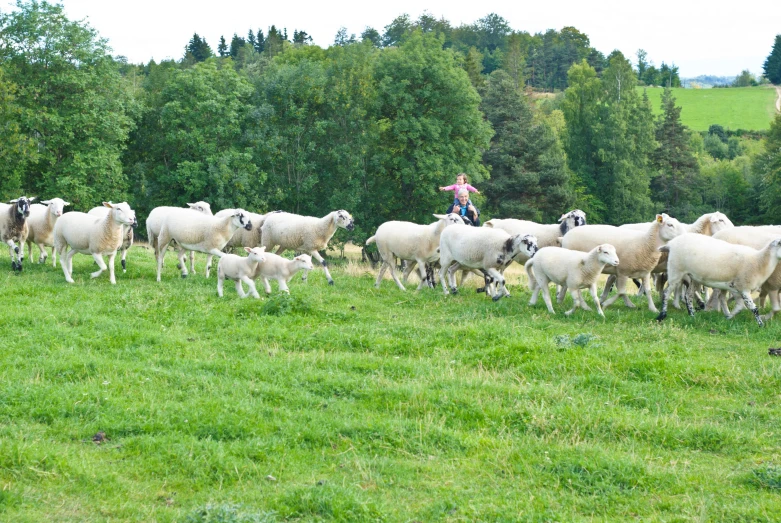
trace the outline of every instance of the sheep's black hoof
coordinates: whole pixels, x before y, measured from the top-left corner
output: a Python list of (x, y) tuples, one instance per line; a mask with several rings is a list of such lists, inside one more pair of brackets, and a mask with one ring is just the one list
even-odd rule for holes
[(477, 288), (476, 291), (478, 293), (482, 293), (486, 291), (485, 287), (479, 287), (481, 288)]
[(329, 280), (328, 285), (334, 286), (332, 285), (334, 285), (334, 281), (333, 280)]
[(660, 322), (664, 320), (665, 319), (667, 315), (666, 312), (662, 312), (657, 316), (656, 321)]
[(452, 287), (451, 289), (451, 293), (454, 295), (458, 294), (458, 289), (456, 287)]
[(503, 296), (502, 294), (498, 294), (494, 296), (493, 295), (492, 299), (494, 302), (499, 301), (502, 297)]
[(184, 279), (188, 277), (188, 274), (183, 274), (180, 276)]
[(19, 254), (20, 250), (19, 252), (19, 248), (20, 247), (16, 246), (14, 248), (15, 253)]
[(123, 271), (126, 271), (126, 260), (122, 259), (124, 260), (121, 260), (121, 263)]
[(696, 302), (696, 310), (704, 310), (706, 305), (704, 301), (697, 299)]

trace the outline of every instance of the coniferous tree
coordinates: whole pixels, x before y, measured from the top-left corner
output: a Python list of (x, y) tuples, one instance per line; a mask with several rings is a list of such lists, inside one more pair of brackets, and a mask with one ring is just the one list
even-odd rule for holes
[(249, 44), (255, 49), (257, 48), (257, 43), (255, 35), (252, 29), (249, 29), (248, 34), (246, 41)]
[(777, 85), (781, 85), (781, 34), (775, 36), (775, 41), (771, 52), (764, 63), (763, 67), (764, 75), (770, 82)]
[(220, 40), (218, 46), (218, 55), (223, 58), (228, 56), (229, 54), (228, 47), (225, 38), (221, 34)]
[(754, 167), (756, 172), (761, 177), (761, 186), (760, 203), (766, 219), (773, 223), (781, 223), (781, 114), (777, 114), (764, 141), (764, 152), (756, 159)]
[(245, 39), (239, 37), (235, 32), (231, 41), (229, 53), (231, 57), (235, 59), (238, 55), (241, 48), (243, 48), (246, 43)]
[(211, 57), (214, 56), (212, 49), (208, 44), (205, 39), (201, 38), (196, 32), (193, 36), (185, 48), (185, 58), (188, 55), (192, 56), (195, 62), (202, 62)]
[(371, 27), (367, 27), (361, 34), (361, 40), (364, 41), (368, 40), (376, 47), (380, 47), (382, 44), (382, 37), (379, 32), (375, 29)]
[(256, 33), (256, 38), (255, 49), (258, 53), (262, 53), (265, 47), (265, 39), (263, 31), (259, 28)]

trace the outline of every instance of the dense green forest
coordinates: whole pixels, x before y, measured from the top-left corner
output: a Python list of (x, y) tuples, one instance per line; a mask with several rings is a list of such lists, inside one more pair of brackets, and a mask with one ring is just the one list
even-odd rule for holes
[(737, 223), (781, 222), (781, 117), (765, 133), (749, 133), (712, 126), (707, 133), (693, 133), (680, 123), (680, 108), (669, 91), (663, 98), (661, 115), (654, 117), (649, 99), (637, 85), (680, 85), (676, 66), (654, 67), (643, 50), (637, 52), (636, 66), (617, 50), (607, 56), (590, 46), (589, 37), (571, 26), (535, 35), (513, 29), (496, 13), (457, 28), (441, 18), (399, 16), (380, 31), (368, 27), (358, 38), (341, 29), (328, 49), (313, 45), (307, 33), (271, 27), (220, 40), (215, 49), (196, 33), (183, 47), (182, 59), (137, 65), (112, 54), (108, 42), (86, 23), (68, 20), (59, 4), (19, 0), (15, 9), (0, 12), (0, 197), (7, 199), (22, 194), (65, 198), (81, 211), (105, 200), (127, 200), (142, 217), (153, 207), (207, 199), (214, 208), (241, 207), (260, 212), (279, 209), (316, 216), (343, 207), (356, 216), (355, 240), (366, 239), (383, 220), (398, 219), (427, 222), (432, 212), (443, 212), (449, 199), (436, 189), (464, 171), (483, 194), (475, 200), (484, 215), (551, 221), (573, 206), (584, 209), (592, 222), (617, 223), (646, 220), (655, 212), (666, 211), (686, 222), (714, 208), (725, 212)]

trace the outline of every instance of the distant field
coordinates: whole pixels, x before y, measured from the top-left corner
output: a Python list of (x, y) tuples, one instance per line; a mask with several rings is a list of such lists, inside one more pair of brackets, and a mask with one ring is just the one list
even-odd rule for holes
[[(776, 90), (771, 87), (755, 87), (751, 88), (702, 89), (687, 89), (679, 88), (673, 89), (677, 105), (682, 107), (681, 117), (684, 124), (696, 131), (706, 131), (710, 125), (717, 124), (722, 125), (725, 129), (764, 130), (768, 128), (775, 115)], [(637, 88), (647, 89), (655, 115), (661, 112), (661, 98), (664, 88)]]

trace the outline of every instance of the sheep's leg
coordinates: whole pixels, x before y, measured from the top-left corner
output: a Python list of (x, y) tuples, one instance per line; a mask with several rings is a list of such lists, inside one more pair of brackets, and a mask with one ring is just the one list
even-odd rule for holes
[(668, 301), (672, 293), (674, 293), (677, 288), (679, 284), (679, 281), (668, 280), (668, 284), (662, 294), (661, 303), (662, 301), (661, 311), (657, 317), (656, 320), (660, 322), (664, 320), (667, 316), (667, 311)]
[(706, 303), (704, 311), (721, 310), (721, 299), (722, 291), (719, 289), (714, 289)]
[(180, 269), (182, 278), (186, 278), (189, 274), (185, 263), (186, 251), (180, 247), (177, 253), (177, 260), (178, 258), (177, 267)]
[(733, 291), (733, 293), (736, 298), (735, 306), (732, 310), (732, 312), (727, 316), (728, 320), (733, 318), (740, 312), (745, 309), (745, 305), (742, 301), (737, 299), (738, 296), (742, 296), (738, 293), (734, 293)]
[(417, 261), (415, 260), (410, 260), (407, 264), (404, 270), (401, 281), (405, 284), (407, 283), (409, 277), (413, 272), (413, 271), (417, 265)]
[(447, 295), (449, 294), (447, 286), (448, 286), (448, 283), (446, 274), (449, 268), (451, 261), (446, 259), (440, 259), (440, 265), (441, 263), (440, 272), (440, 281), (444, 294)]
[(601, 306), (598, 298), (596, 282), (593, 282), (589, 289), (591, 295), (595, 303), (596, 309), (600, 316), (604, 317), (604, 313)]
[(224, 279), (224, 275), (219, 271), (218, 270), (217, 289), (218, 297), (222, 298), (223, 296)]
[(542, 294), (543, 300), (550, 314), (555, 314), (551, 301), (550, 291), (549, 286), (550, 281), (543, 272), (538, 269), (537, 273), (535, 273), (535, 278)]
[(191, 272), (194, 274), (196, 274), (196, 272), (194, 264), (194, 251), (189, 251), (190, 267)]
[[(222, 258), (225, 254), (225, 253), (215, 248), (208, 251), (209, 256), (207, 257), (206, 274), (206, 278), (209, 278), (210, 272), (212, 265), (212, 261), (213, 257)], [(182, 263), (184, 266), (184, 260), (182, 257)]]
[[(650, 273), (643, 276), (642, 283), (646, 295), (648, 300), (648, 307), (651, 312), (658, 313), (658, 309), (656, 308), (654, 303), (653, 298), (652, 288), (650, 284)], [(624, 301), (628, 301), (627, 297)]]
[(109, 255), (108, 262), (108, 266), (110, 278), (110, 284), (116, 284), (115, 273), (115, 264), (116, 250)]
[(241, 279), (237, 279), (236, 281), (235, 279), (235, 287), (238, 295), (242, 299), (247, 297), (247, 294), (244, 292)]
[(770, 290), (767, 294), (771, 305), (771, 311), (767, 314), (762, 316), (761, 319), (764, 321), (768, 321), (772, 319), (775, 313), (781, 310), (781, 300), (779, 300), (779, 295), (778, 291), (774, 290)]
[[(316, 250), (311, 253), (311, 256), (317, 260), (322, 266), (326, 275), (329, 285), (334, 285), (334, 282), (332, 278), (328, 269), (326, 261), (322, 257)], [(395, 281), (402, 287), (398, 280), (395, 276), (394, 270), (395, 269), (391, 268), (391, 274)]]
[(565, 316), (569, 316), (576, 311), (578, 307), (582, 307), (585, 303), (582, 298), (580, 289), (571, 289), (570, 293), (573, 300), (573, 307), (569, 310), (565, 312)]
[(566, 296), (567, 287), (563, 285), (559, 285), (557, 288), (557, 303), (562, 304)]
[(74, 283), (74, 280), (72, 278), (72, 270), (71, 257), (75, 254), (75, 250), (71, 249), (61, 256), (60, 261), (65, 277), (67, 283)]
[(582, 293), (582, 289), (578, 289), (579, 306), (585, 310), (587, 311), (591, 311), (591, 307), (586, 303), (585, 298), (584, 298)]
[(287, 281), (285, 278), (281, 278), (277, 280), (279, 285), (278, 285), (280, 292), (284, 292), (288, 294), (291, 294), (287, 285)]
[(57, 254), (58, 254), (55, 248), (52, 245), (52, 253), (53, 267), (55, 267), (56, 269), (57, 263)]
[[(46, 246), (41, 243), (37, 244), (40, 252), (38, 264), (39, 263), (46, 263), (46, 259), (48, 258), (48, 254), (46, 251)], [(30, 257), (32, 260), (32, 249), (31, 247)]]
[(377, 278), (375, 284), (375, 288), (379, 288), (384, 274), (388, 265), (386, 261), (383, 259), (383, 261), (380, 267)]
[[(754, 303), (751, 296), (750, 292), (745, 291), (740, 294), (746, 307), (751, 310), (759, 326), (762, 327), (764, 324), (759, 314), (758, 308)], [(733, 313), (734, 316), (734, 310)]]
[(264, 289), (267, 295), (270, 294), (271, 294), (271, 287), (269, 282), (267, 278), (262, 278)]
[(127, 249), (123, 247), (122, 249), (121, 258), (121, 263), (123, 271), (123, 273), (126, 273), (126, 257), (128, 249)]
[[(388, 264), (389, 270), (392, 278), (399, 288), (401, 290), (406, 290), (406, 289), (399, 280), (395, 272), (396, 260), (394, 255), (393, 259), (393, 263)], [(329, 276), (329, 284), (333, 283)]]
[(254, 281), (248, 276), (244, 276), (240, 279), (247, 284), (249, 289), (249, 293), (256, 299), (257, 299), (261, 298), (258, 292)]
[(157, 271), (157, 281), (160, 282), (161, 280), (161, 273), (163, 265), (164, 258), (169, 244), (172, 240), (161, 230), (161, 234), (158, 238)]
[[(430, 282), (428, 273), (429, 267), (427, 263), (423, 260), (413, 260), (408, 263), (408, 266), (417, 266), (420, 278), (420, 282), (416, 290), (420, 290), (424, 288), (424, 286), (430, 286), (433, 282), (433, 278)], [(409, 274), (405, 270), (405, 274)], [(406, 281), (403, 277), (402, 281)]]
[(103, 258), (102, 254), (97, 253), (93, 253), (92, 256), (99, 268), (99, 270), (91, 273), (91, 278), (96, 278), (100, 276), (102, 272), (108, 269), (108, 268)]
[(684, 282), (682, 287), (683, 287), (682, 293), (684, 301), (685, 306), (690, 316), (694, 317), (695, 313), (692, 304), (692, 297), (693, 283), (688, 283)]
[(616, 281), (617, 278), (615, 274), (610, 274), (607, 279), (602, 294), (600, 298), (600, 302), (604, 302), (606, 301), (611, 290)]
[(537, 282), (536, 277), (532, 278), (529, 278), (529, 282), (530, 290), (532, 291), (532, 295), (528, 305), (536, 305), (538, 297), (541, 291), (541, 288)]
[(19, 248), (15, 244), (15, 242), (11, 239), (5, 241), (9, 247), (9, 252), (12, 262), (12, 269), (15, 271), (20, 269), (20, 264), (17, 264), (16, 258), (17, 260)]
[[(496, 292), (492, 297), (493, 301), (497, 301), (502, 298), (505, 294), (506, 288), (505, 284), (505, 280), (501, 272), (494, 268), (489, 268), (485, 270), (494, 280), (497, 283)], [(548, 293), (548, 303), (550, 299), (550, 295)], [(546, 290), (548, 289), (544, 289), (543, 292)], [(543, 296), (545, 299), (545, 294)]]
[(605, 309), (615, 302), (619, 297), (623, 298), (626, 305), (630, 308), (636, 308), (634, 304), (630, 301), (626, 294), (626, 289), (627, 277), (623, 276), (616, 276), (616, 294), (612, 296), (605, 301), (601, 303), (602, 308)]

